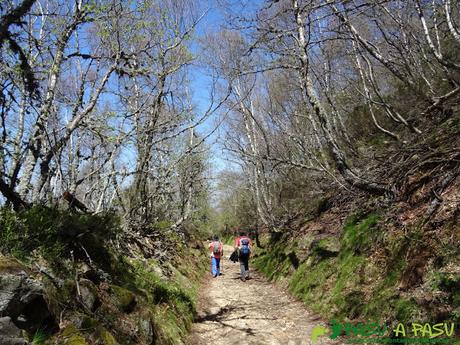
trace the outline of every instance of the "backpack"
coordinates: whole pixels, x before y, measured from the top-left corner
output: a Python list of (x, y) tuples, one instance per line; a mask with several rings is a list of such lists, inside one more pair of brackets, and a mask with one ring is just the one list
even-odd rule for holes
[(229, 258), (230, 261), (234, 262), (234, 263), (238, 261), (238, 252), (236, 249), (235, 252), (234, 250)]
[(215, 255), (219, 255), (221, 251), (220, 248), (220, 242), (218, 241), (214, 241), (213, 244), (213, 254)]
[(243, 238), (241, 239), (240, 240), (240, 254), (243, 255), (249, 255), (250, 253), (249, 243), (249, 239), (247, 238)]

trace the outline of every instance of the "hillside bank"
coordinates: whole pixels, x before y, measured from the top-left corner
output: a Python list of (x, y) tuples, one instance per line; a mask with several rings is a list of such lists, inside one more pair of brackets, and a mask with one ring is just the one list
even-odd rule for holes
[(455, 180), (443, 194), (443, 204), (435, 214), (429, 215), (430, 204), (421, 203), (413, 207), (401, 202), (386, 207), (380, 199), (351, 201), (348, 206), (338, 206), (344, 202), (329, 198), (318, 204), (309, 219), (297, 219), (285, 233), (265, 234), (262, 238), (262, 247), (256, 249), (254, 265), (270, 279), (282, 284), (295, 296), (309, 306), (311, 310), (328, 319), (343, 322), (375, 322), (388, 325), (390, 330), (400, 323), (408, 324), (413, 323), (455, 323), (457, 340), (454, 344), (459, 344), (460, 300), (460, 235), (458, 219), (459, 211), (454, 205), (460, 196), (460, 177)]
[(110, 214), (97, 216), (77, 214), (40, 207), (34, 207), (16, 214), (6, 210), (1, 211), (1, 251), (6, 255), (0, 256), (0, 343), (4, 345), (30, 344), (69, 345), (101, 344), (105, 345), (124, 344), (181, 344), (190, 327), (194, 317), (197, 291), (202, 276), (206, 268), (204, 249), (201, 243), (179, 231), (151, 228), (148, 232), (128, 233), (123, 232), (116, 216)]

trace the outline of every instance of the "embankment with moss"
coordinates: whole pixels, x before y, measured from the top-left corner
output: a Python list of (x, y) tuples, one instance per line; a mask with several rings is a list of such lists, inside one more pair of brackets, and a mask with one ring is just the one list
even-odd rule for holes
[[(406, 324), (452, 322), (456, 324), (457, 338), (460, 333), (460, 233), (458, 225), (458, 210), (443, 210), (436, 218), (444, 221), (433, 227), (427, 227), (414, 216), (415, 209), (405, 209), (401, 207), (383, 208), (369, 202), (344, 213), (343, 208), (332, 206), (304, 224), (299, 225), (297, 230), (279, 234), (265, 235), (262, 248), (257, 248), (253, 261), (255, 266), (269, 278), (286, 286), (290, 292), (326, 320), (339, 320), (343, 322), (376, 322), (393, 326), (400, 322)], [(459, 185), (458, 181), (449, 193), (445, 194), (446, 199), (456, 197)]]
[(359, 149), (380, 157), (380, 163), (372, 166), (366, 161), (358, 162), (356, 166), (366, 166), (366, 173), (387, 186), (388, 195), (374, 196), (354, 190), (325, 190), (313, 200), (297, 200), (298, 209), (290, 212), (298, 215), (264, 239), (263, 248), (257, 248), (254, 260), (255, 266), (272, 280), (281, 282), (286, 285), (290, 292), (306, 303), (312, 310), (329, 320), (374, 321), (394, 326), (397, 322), (408, 323), (414, 322), (423, 323), (455, 322), (457, 337), (460, 332), (460, 209), (458, 205), (460, 198), (460, 138), (458, 130), (460, 123), (460, 113), (457, 108), (453, 115), (437, 127), (426, 129), (426, 134), (413, 139), (402, 148), (398, 146), (377, 147), (371, 142), (363, 142)]
[(181, 344), (193, 321), (199, 282), (208, 265), (202, 244), (182, 231), (153, 228), (142, 234), (124, 233), (115, 215), (84, 215), (40, 207), (35, 207), (17, 214), (3, 209), (0, 214), (0, 326), (0, 344), (61, 344), (74, 345), (97, 344), (111, 345), (116, 344)]

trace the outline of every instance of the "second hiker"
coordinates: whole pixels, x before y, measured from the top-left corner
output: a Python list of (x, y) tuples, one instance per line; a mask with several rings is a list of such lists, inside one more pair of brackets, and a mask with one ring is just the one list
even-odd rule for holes
[(240, 265), (240, 280), (244, 281), (249, 278), (249, 260), (251, 252), (252, 244), (250, 239), (245, 232), (240, 232), (240, 236), (235, 239), (235, 250), (238, 250), (238, 257)]
[(220, 275), (220, 261), (222, 256), (223, 258), (223, 245), (218, 236), (214, 234), (212, 242), (209, 245), (209, 246), (211, 253), (211, 272), (214, 278)]

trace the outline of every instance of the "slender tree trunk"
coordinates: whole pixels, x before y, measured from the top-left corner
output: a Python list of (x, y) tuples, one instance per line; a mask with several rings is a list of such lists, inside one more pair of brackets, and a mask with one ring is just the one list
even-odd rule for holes
[(302, 13), (297, 0), (293, 0), (292, 3), (295, 15), (295, 19), (297, 26), (297, 39), (299, 47), (300, 73), (305, 89), (306, 96), (320, 125), (321, 130), (326, 140), (336, 167), (339, 172), (346, 182), (352, 186), (370, 193), (381, 195), (389, 192), (388, 189), (377, 183), (368, 181), (360, 177), (348, 166), (344, 152), (339, 147), (328, 127), (326, 113), (318, 97), (314, 88), (313, 82), (309, 74), (309, 64), (308, 49)]
[(40, 110), (40, 114), (32, 136), (28, 144), (27, 149), (28, 154), (23, 167), (23, 171), (20, 184), (19, 185), (19, 193), (25, 197), (28, 195), (30, 187), (32, 176), (41, 153), (42, 147), (42, 142), (46, 129), (46, 123), (51, 112), (55, 96), (57, 83), (64, 57), (64, 51), (71, 36), (80, 22), (79, 16), (77, 13), (72, 24), (65, 28), (58, 40), (54, 60), (50, 68), (47, 91), (43, 105)]

